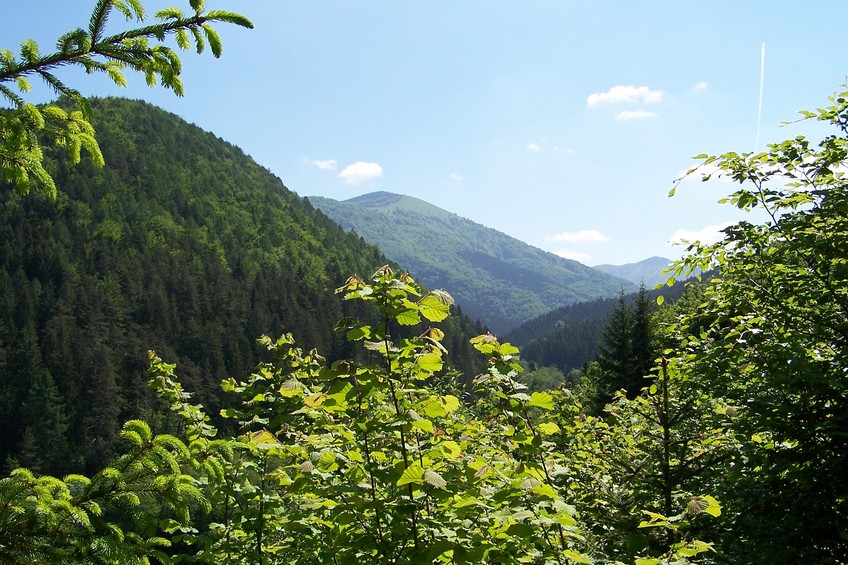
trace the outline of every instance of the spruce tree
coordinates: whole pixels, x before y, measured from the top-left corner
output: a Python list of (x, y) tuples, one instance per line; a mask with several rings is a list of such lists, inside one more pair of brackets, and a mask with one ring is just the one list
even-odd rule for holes
[(631, 379), (632, 368), (634, 364), (632, 342), (633, 317), (622, 289), (619, 295), (617, 306), (610, 316), (602, 332), (597, 361), (601, 373), (598, 391), (602, 405), (611, 400), (615, 392), (626, 385)]
[(655, 366), (655, 362), (658, 352), (654, 341), (654, 332), (652, 328), (651, 318), (654, 308), (654, 302), (650, 300), (643, 280), (635, 297), (632, 312), (631, 341), (631, 350), (632, 364), (628, 381), (623, 386), (627, 391), (628, 397), (634, 398), (646, 384), (644, 378), (651, 373)]
[(609, 318), (602, 333), (597, 361), (601, 373), (598, 391), (604, 404), (610, 400), (616, 391), (624, 389), (629, 399), (635, 398), (646, 384), (645, 377), (650, 374), (657, 354), (651, 324), (652, 304), (648, 297), (647, 290), (642, 282), (639, 291), (634, 298), (633, 306), (630, 306), (622, 290), (619, 296), (618, 305)]

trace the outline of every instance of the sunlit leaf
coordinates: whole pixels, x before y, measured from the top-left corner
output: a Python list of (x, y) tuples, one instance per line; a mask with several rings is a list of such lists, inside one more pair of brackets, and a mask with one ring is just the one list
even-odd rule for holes
[(544, 410), (550, 410), (554, 408), (554, 398), (547, 392), (542, 391), (532, 392), (528, 404), (528, 406), (540, 408)]
[(397, 486), (401, 486), (414, 483), (418, 484), (423, 483), (425, 471), (418, 463), (414, 463), (406, 468), (400, 478), (397, 482)]

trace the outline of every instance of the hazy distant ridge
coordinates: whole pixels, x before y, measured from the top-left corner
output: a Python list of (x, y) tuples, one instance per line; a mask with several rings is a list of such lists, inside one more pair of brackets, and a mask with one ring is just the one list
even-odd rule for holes
[(667, 281), (668, 275), (663, 275), (662, 271), (667, 268), (671, 261), (670, 259), (656, 256), (637, 262), (621, 265), (612, 265), (606, 264), (594, 266), (594, 268), (604, 272), (624, 279), (639, 285), (643, 280), (646, 286), (650, 288)]

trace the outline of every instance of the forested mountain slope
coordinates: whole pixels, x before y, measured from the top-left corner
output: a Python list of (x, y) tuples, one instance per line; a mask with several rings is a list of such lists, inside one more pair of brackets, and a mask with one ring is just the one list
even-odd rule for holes
[[(315, 347), (328, 358), (351, 354), (342, 338), (331, 331), (341, 317), (355, 312), (332, 293), (353, 272), (366, 276), (388, 261), (379, 250), (339, 227), (234, 146), (149, 104), (121, 99), (92, 99), (93, 121), (107, 165), (98, 169), (85, 160), (72, 168), (65, 159), (48, 156), (47, 164), (57, 183), (60, 195), (54, 202), (34, 195), (21, 197), (9, 186), (0, 187), (0, 462), (12, 454), (27, 467), (59, 474), (86, 466), (93, 469), (109, 460), (120, 423), (132, 416), (150, 417), (153, 409), (146, 388), (147, 351), (152, 348), (167, 361), (177, 363), (184, 386), (217, 414), (221, 378), (246, 375), (261, 357), (256, 338), (290, 331), (304, 349)], [(468, 329), (450, 331), (452, 361), (461, 367), (469, 333)], [(468, 322), (453, 316), (456, 325)]]
[[(544, 366), (554, 366), (566, 373), (592, 361), (597, 357), (599, 340), (608, 319), (619, 303), (619, 297), (608, 297), (561, 307), (527, 321), (507, 334), (504, 339), (521, 347), (522, 358)], [(666, 286), (646, 291), (646, 297), (652, 302), (662, 295), (666, 304), (678, 300), (684, 291), (685, 285), (681, 282), (670, 287)], [(635, 292), (624, 296), (628, 305), (633, 305), (639, 293)]]
[(385, 192), (377, 192), (343, 201), (320, 197), (308, 197), (312, 203), (346, 228), (353, 230), (370, 243), (377, 245), (387, 255), (428, 286), (448, 289), (468, 316), (483, 322), (496, 332), (506, 332), (526, 320), (558, 307), (577, 302), (615, 295), (620, 289), (633, 290), (633, 284), (534, 247), (493, 229), (485, 227), (416, 198)]

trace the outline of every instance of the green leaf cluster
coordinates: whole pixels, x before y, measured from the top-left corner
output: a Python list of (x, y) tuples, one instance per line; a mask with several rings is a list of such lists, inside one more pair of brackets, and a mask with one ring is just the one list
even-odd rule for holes
[[(221, 491), (225, 498), (214, 506), (233, 510), (211, 529), (218, 536), (198, 536), (193, 542), (202, 548), (199, 554), (214, 562), (356, 563), (364, 559), (395, 563), (476, 563), (567, 562), (584, 559), (574, 511), (551, 484), (549, 471), (552, 443), (543, 439), (557, 428), (542, 423), (536, 431), (529, 410), (548, 411), (554, 406), (551, 395), (511, 393), (511, 412), (502, 415), (495, 406), (504, 396), (502, 385), (512, 378), (497, 372), (502, 369), (514, 370), (516, 348), (485, 337), (474, 342), (491, 359), (490, 371), (477, 379), (475, 404), (464, 403), (454, 380), (443, 376), (444, 333), (430, 325), (409, 339), (394, 334), (392, 328), (410, 327), (417, 317), (430, 323), (443, 320), (450, 297), (440, 290), (424, 294), (408, 275), (396, 276), (390, 267), (382, 267), (367, 280), (353, 275), (337, 291), (347, 299), (372, 302), (383, 315), (379, 324), (345, 323), (338, 328), (369, 351), (371, 362), (337, 361), (327, 366), (317, 352), (302, 352), (289, 335), (261, 340), (274, 354), (274, 361), (260, 366), (247, 381), (226, 380), (223, 388), (240, 396), (241, 407), (223, 411), (225, 416), (239, 421), (241, 447)], [(514, 441), (500, 442), (500, 432), (509, 429)]]

